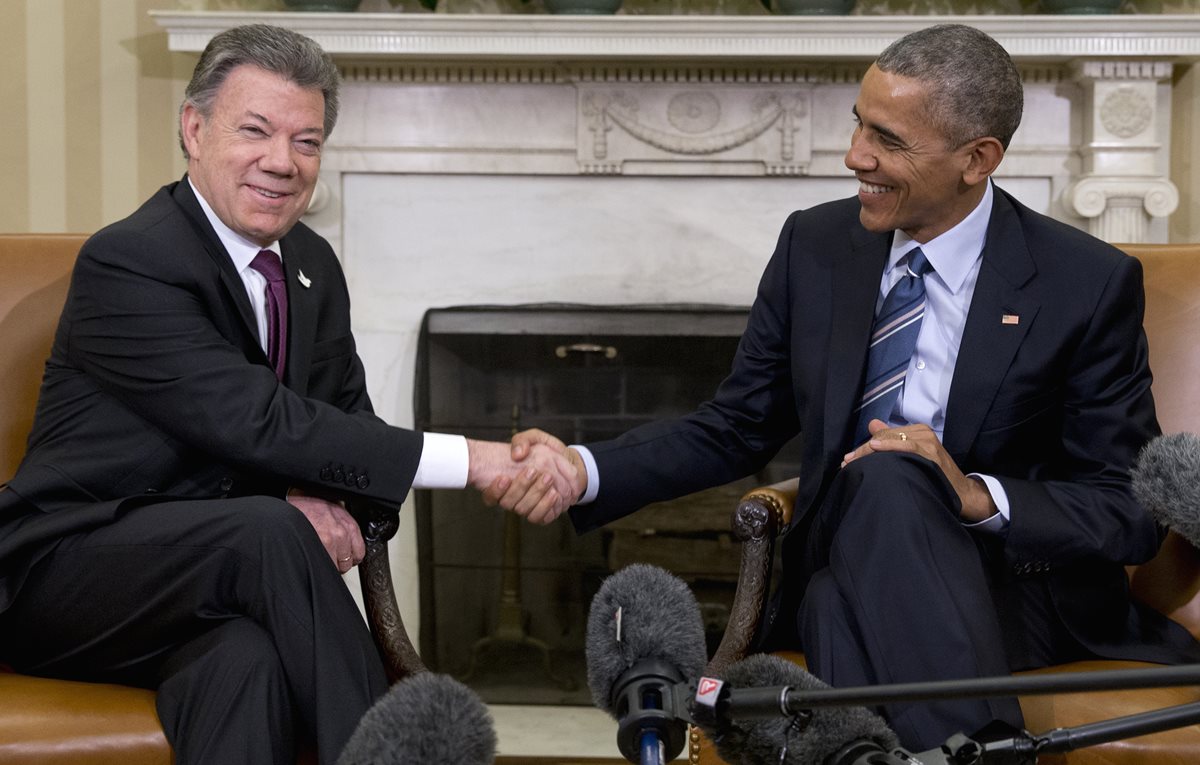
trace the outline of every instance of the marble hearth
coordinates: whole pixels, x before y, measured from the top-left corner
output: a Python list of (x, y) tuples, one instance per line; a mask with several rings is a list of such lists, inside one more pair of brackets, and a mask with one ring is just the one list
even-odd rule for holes
[[(1026, 116), (996, 180), (1033, 207), (1112, 241), (1163, 241), (1179, 196), (1169, 177), (1173, 73), (1200, 57), (1200, 16), (760, 17), (579, 17), (383, 14), (155, 12), (175, 51), (197, 53), (217, 30), (253, 20), (290, 26), (315, 38), (336, 57), (345, 77), (341, 118), (325, 153), (319, 195), (306, 221), (335, 244), (350, 282), (356, 331), (377, 410), (389, 421), (411, 426), (416, 345), (421, 318), (428, 308), (487, 303), (510, 305), (554, 301), (601, 304), (705, 303), (747, 305), (785, 217), (791, 210), (854, 193), (855, 183), (841, 162), (852, 128), (850, 109), (866, 65), (887, 43), (909, 30), (947, 19), (974, 24), (994, 35), (1014, 54), (1026, 82)], [(411, 634), (419, 633), (415, 538), (411, 513), (404, 516), (392, 559), (405, 620)]]

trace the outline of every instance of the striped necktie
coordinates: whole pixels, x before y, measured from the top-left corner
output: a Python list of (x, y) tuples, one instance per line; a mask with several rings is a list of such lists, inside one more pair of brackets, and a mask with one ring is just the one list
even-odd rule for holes
[(919, 247), (910, 251), (907, 256), (907, 273), (893, 287), (887, 296), (873, 326), (863, 392), (858, 405), (858, 421), (854, 445), (859, 445), (869, 439), (867, 424), (873, 419), (888, 421), (904, 384), (908, 367), (915, 348), (925, 307), (925, 289), (923, 277), (933, 268)]
[(278, 377), (282, 381), (286, 362), (287, 339), (288, 301), (285, 281), (280, 257), (270, 250), (261, 250), (249, 265), (268, 281), (265, 290), (267, 301), (266, 309), (268, 329), (267, 348), (268, 358)]

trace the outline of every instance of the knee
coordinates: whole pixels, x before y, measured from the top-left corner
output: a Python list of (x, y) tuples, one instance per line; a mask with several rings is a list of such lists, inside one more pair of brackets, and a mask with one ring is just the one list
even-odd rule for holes
[(320, 543), (313, 526), (298, 509), (284, 500), (272, 497), (256, 496), (231, 500), (230, 517), (236, 535), (252, 544), (273, 547), (280, 545), (293, 546)]
[(958, 499), (948, 481), (936, 464), (920, 456), (890, 452), (880, 452), (855, 460), (844, 467), (837, 479), (838, 486), (832, 490), (844, 519), (857, 518), (864, 521), (875, 533), (887, 534), (909, 525), (927, 525), (931, 519), (956, 520), (959, 508)]

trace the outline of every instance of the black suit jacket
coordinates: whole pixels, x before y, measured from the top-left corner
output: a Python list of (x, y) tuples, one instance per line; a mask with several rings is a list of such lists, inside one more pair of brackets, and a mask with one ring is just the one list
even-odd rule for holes
[[(943, 445), (963, 471), (996, 475), (1011, 501), (1011, 524), (1005, 541), (994, 541), (993, 577), (1044, 577), (1069, 629), (1098, 654), (1164, 660), (1158, 648), (1129, 648), (1134, 643), (1158, 642), (1170, 625), (1130, 607), (1123, 565), (1145, 562), (1158, 550), (1159, 528), (1132, 496), (1128, 471), (1143, 443), (1159, 433), (1150, 392), (1140, 264), (1113, 247), (1033, 211), (996, 188), (979, 277), (969, 311), (948, 400)], [(740, 478), (761, 469), (791, 436), (801, 434), (801, 472), (795, 517), (783, 544), (785, 566), (799, 550), (810, 511), (821, 502), (844, 454), (853, 447), (854, 407), (864, 374), (869, 332), (892, 235), (871, 233), (860, 226), (858, 199), (847, 199), (790, 215), (764, 274), (731, 372), (712, 400), (682, 419), (641, 427), (611, 441), (589, 445), (599, 466), (600, 490), (596, 502), (570, 511), (580, 531), (597, 527), (650, 503)], [(1173, 635), (1176, 646), (1191, 642)]]
[(388, 426), (373, 414), (351, 330), (348, 290), (338, 260), (326, 241), (299, 223), (281, 241), (289, 300), (288, 357), (283, 385), (276, 379), (258, 340), (253, 312), (242, 282), (186, 180), (163, 188), (131, 216), (96, 233), (81, 249), (47, 366), (26, 456), (0, 499), (0, 612), (7, 606), (32, 562), (61, 536), (110, 522), (130, 503), (266, 493), (281, 497), (288, 486), (303, 486), (335, 496), (399, 505), (408, 492), (423, 447), (421, 434)]

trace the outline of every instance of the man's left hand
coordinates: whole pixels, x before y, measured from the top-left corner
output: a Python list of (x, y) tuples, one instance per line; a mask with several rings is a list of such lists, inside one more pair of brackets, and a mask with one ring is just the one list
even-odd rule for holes
[(869, 440), (846, 455), (842, 463), (842, 467), (857, 459), (876, 452), (907, 452), (925, 457), (939, 467), (959, 497), (961, 505), (961, 517), (964, 522), (973, 523), (985, 520), (996, 514), (997, 508), (983, 481), (966, 476), (952, 459), (933, 430), (926, 424), (912, 424), (890, 429), (883, 421), (876, 419), (868, 424)]
[(366, 554), (365, 544), (358, 524), (341, 503), (309, 495), (297, 489), (290, 489), (286, 500), (305, 515), (314, 528), (338, 571), (344, 574), (362, 561)]

